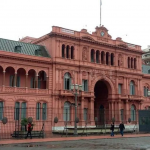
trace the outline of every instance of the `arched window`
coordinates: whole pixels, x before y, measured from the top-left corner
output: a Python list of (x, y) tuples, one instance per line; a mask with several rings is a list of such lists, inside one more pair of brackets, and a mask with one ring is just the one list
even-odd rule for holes
[(134, 69), (136, 69), (136, 58), (134, 58)]
[[(47, 103), (43, 102), (45, 103), (39, 102), (36, 104), (36, 120), (42, 120), (40, 119), (45, 120), (47, 119)], [(41, 117), (42, 115), (42, 119)]]
[(62, 48), (62, 58), (65, 58), (65, 45), (63, 43)]
[(130, 95), (135, 95), (135, 86), (133, 81), (131, 81), (130, 84)]
[(65, 102), (64, 104), (63, 117), (64, 121), (70, 121), (70, 103), (69, 102)]
[(94, 50), (92, 48), (91, 53), (91, 62), (94, 62)]
[(114, 63), (114, 55), (115, 54), (111, 53), (111, 64), (113, 67)]
[(71, 59), (74, 59), (74, 48), (75, 47), (71, 46)]
[[(26, 102), (16, 102), (15, 105), (15, 110), (14, 119), (17, 120), (23, 119), (26, 118), (26, 108), (27, 110), (26, 106)], [(21, 119), (20, 117), (21, 114)]]
[(0, 120), (4, 119), (3, 118), (3, 105), (4, 107), (3, 101), (0, 101)]
[(106, 56), (106, 63), (108, 66), (109, 60), (109, 53), (107, 51)]
[(100, 63), (99, 62), (100, 53), (97, 49), (96, 54), (96, 63)]
[(130, 58), (128, 56), (128, 68), (130, 68)]
[(67, 45), (66, 52), (66, 58), (69, 58), (69, 49), (70, 49), (69, 45)]
[(133, 68), (133, 58), (131, 58), (131, 68)]
[(105, 54), (103, 50), (101, 53), (101, 63), (104, 64), (104, 56)]
[(69, 73), (65, 73), (64, 78), (64, 89), (66, 90), (70, 90), (71, 88), (71, 77)]
[(136, 121), (136, 110), (134, 105), (131, 105), (131, 121)]
[(147, 87), (144, 86), (144, 96), (147, 97), (147, 91), (148, 93), (147, 88)]

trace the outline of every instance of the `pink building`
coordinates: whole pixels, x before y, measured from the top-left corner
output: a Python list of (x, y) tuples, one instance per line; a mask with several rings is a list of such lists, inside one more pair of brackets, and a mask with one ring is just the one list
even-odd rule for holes
[[(4, 133), (8, 128), (13, 132), (15, 128), (16, 121), (20, 120), (23, 118), (33, 117), (34, 123), (36, 121), (35, 130), (40, 130), (44, 121), (45, 125), (45, 130), (50, 132), (54, 129), (63, 129), (66, 119), (68, 126), (73, 127), (74, 125), (74, 107), (72, 106), (74, 102), (74, 96), (70, 89), (71, 84), (77, 84), (82, 85), (82, 91), (78, 97), (78, 109), (77, 113), (79, 120), (78, 127), (84, 127), (86, 122), (89, 127), (95, 127), (95, 117), (98, 120), (97, 125), (109, 124), (114, 117), (117, 125), (123, 120), (127, 127), (130, 127), (138, 123), (138, 110), (149, 108), (150, 104), (150, 99), (147, 95), (147, 92), (150, 87), (150, 75), (142, 73), (142, 55), (143, 53), (140, 46), (124, 42), (120, 37), (113, 40), (104, 26), (96, 27), (96, 30), (92, 34), (88, 33), (86, 29), (83, 29), (79, 32), (59, 27), (53, 26), (51, 32), (39, 38), (26, 37), (18, 41), (13, 41), (4, 39), (0, 39), (0, 79), (0, 118), (1, 120), (4, 116), (8, 118), (8, 122), (6, 125), (2, 125), (0, 132)], [(54, 117), (58, 117), (58, 123), (54, 124)], [(131, 123), (128, 123), (128, 118), (131, 118)]]

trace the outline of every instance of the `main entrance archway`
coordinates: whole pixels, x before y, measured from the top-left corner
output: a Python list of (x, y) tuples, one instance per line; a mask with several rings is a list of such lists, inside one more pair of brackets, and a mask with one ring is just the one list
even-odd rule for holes
[(106, 120), (107, 116), (109, 116), (109, 107), (108, 98), (111, 98), (109, 97), (112, 92), (110, 85), (107, 81), (103, 80), (100, 80), (96, 82), (94, 89), (95, 98), (94, 105), (94, 117), (97, 121), (96, 124), (99, 125), (104, 125)]

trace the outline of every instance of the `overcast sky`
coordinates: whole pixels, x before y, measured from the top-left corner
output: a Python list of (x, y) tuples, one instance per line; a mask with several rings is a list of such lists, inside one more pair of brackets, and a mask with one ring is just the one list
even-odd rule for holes
[[(0, 0), (0, 38), (15, 40), (27, 36), (35, 37), (37, 38), (50, 32), (53, 25), (79, 31), (83, 28), (87, 28), (89, 32), (95, 31), (95, 27), (100, 25), (100, 0)], [(124, 41), (142, 46), (142, 49), (147, 47), (147, 45), (150, 45), (150, 0), (102, 0), (102, 23), (109, 31), (109, 33), (114, 40), (117, 37), (121, 37)]]

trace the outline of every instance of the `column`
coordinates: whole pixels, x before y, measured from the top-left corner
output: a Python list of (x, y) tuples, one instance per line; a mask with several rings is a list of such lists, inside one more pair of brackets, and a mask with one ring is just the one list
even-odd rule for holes
[(104, 63), (105, 65), (106, 63), (106, 53), (104, 51), (104, 57), (103, 55), (104, 59), (103, 57)]
[(28, 88), (28, 74), (26, 74), (26, 78), (25, 87)]
[(15, 72), (14, 81), (14, 87), (16, 87), (17, 79), (17, 72)]
[(71, 49), (69, 45), (69, 48), (68, 53), (69, 59), (71, 59)]
[(101, 51), (99, 54), (99, 62), (101, 65)]
[(114, 119), (114, 102), (111, 103), (112, 112), (111, 121), (113, 117)]
[(123, 90), (122, 94), (125, 95), (126, 95), (126, 86), (125, 77), (123, 77)]
[[(81, 121), (81, 126), (85, 126), (84, 113), (84, 97), (81, 98), (81, 104), (80, 109), (81, 119), (80, 117)], [(88, 115), (87, 114), (87, 116), (88, 116)], [(88, 121), (88, 118), (87, 119)]]
[(96, 64), (96, 54), (95, 49), (93, 53), (94, 57), (94, 61)]
[(46, 80), (46, 89), (49, 89), (49, 77), (47, 75)]
[(129, 106), (128, 100), (126, 100), (125, 105), (125, 122), (128, 122), (128, 118), (130, 118), (129, 114), (130, 116), (129, 107), (128, 104)]
[(111, 65), (111, 56), (109, 52), (108, 57), (108, 65)]
[(128, 58), (128, 67), (131, 68), (131, 64), (130, 61), (131, 61), (129, 56)]
[[(118, 104), (118, 125), (121, 121), (121, 101), (119, 101)], [(124, 117), (124, 116), (123, 115), (123, 117)]]
[(126, 94), (129, 95), (129, 89), (128, 78), (126, 78)]
[(3, 78), (2, 85), (5, 86), (5, 71), (3, 71)]
[(115, 66), (115, 56), (113, 54), (113, 66)]
[(64, 46), (64, 58), (66, 58), (66, 46)]
[(38, 73), (35, 77), (35, 88), (39, 89), (38, 88)]
[(109, 102), (109, 107), (108, 114), (110, 123), (112, 118), (112, 116), (111, 118), (112, 114), (112, 111), (111, 102)]
[(89, 106), (90, 111), (89, 109), (90, 115), (90, 119), (91, 125), (95, 125), (94, 114), (94, 98), (91, 98), (90, 103), (90, 108)]
[(130, 68), (132, 68), (132, 62), (130, 57)]

